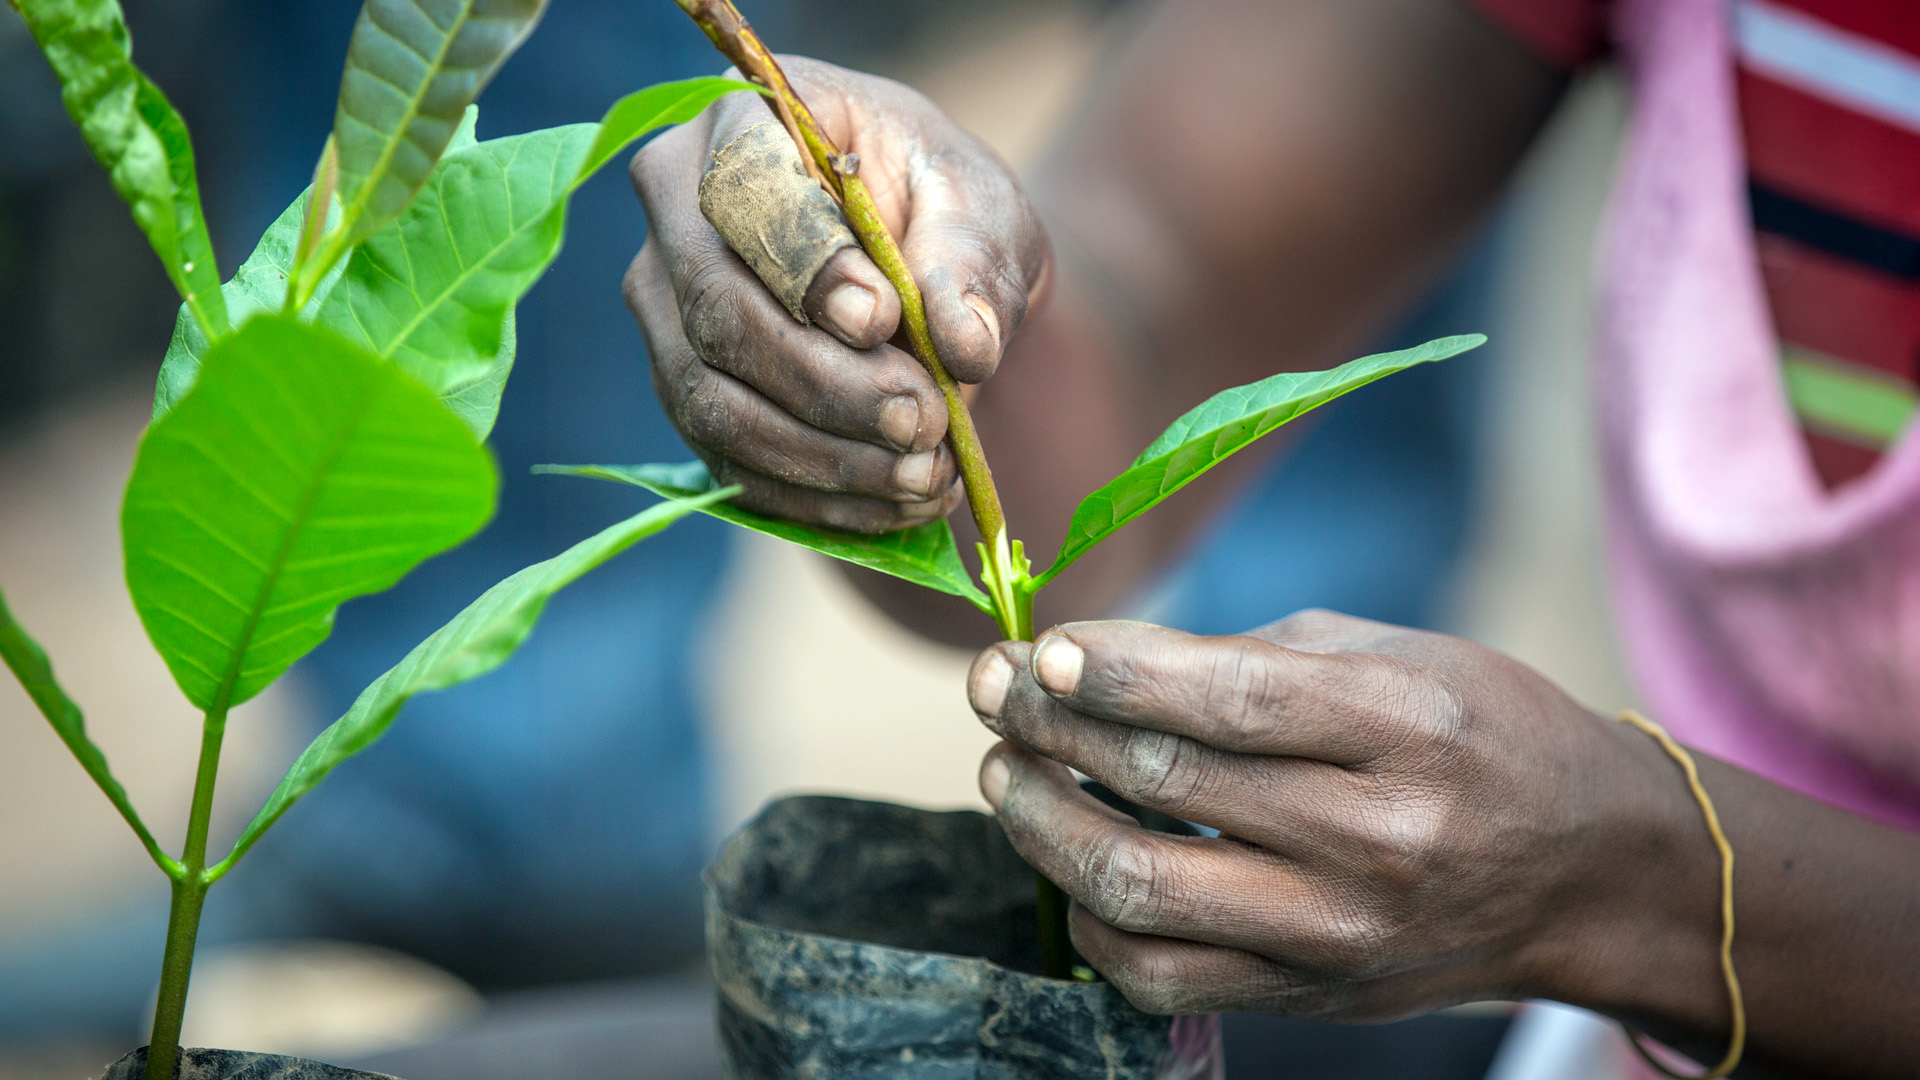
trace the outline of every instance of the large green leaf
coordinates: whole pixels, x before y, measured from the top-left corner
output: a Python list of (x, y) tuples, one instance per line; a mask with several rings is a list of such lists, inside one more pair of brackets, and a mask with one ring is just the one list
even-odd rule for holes
[(492, 140), (447, 154), (422, 190), (393, 225), (366, 239), (351, 255), (345, 272), (319, 309), (318, 322), (396, 362), (441, 394), (484, 383), (499, 356), (505, 316), (559, 254), (569, 198), (579, 185), (632, 141), (663, 125), (685, 122), (723, 94), (753, 87), (730, 79), (700, 78), (646, 88), (620, 100), (599, 124), (570, 125)]
[(172, 877), (180, 876), (180, 864), (164, 853), (133, 807), (124, 788), (112, 774), (102, 751), (89, 739), (81, 710), (57, 683), (50, 662), (43, 649), (18, 624), (6, 604), (4, 595), (0, 595), (0, 656), (63, 741), (131, 827), (156, 863)]
[[(222, 289), (235, 326), (258, 314), (280, 311), (285, 303), (287, 278), (292, 269), (309, 192), (304, 192), (267, 228), (254, 252)], [(441, 393), (442, 400), (480, 439), (489, 434), (497, 416), (500, 395), (514, 363), (516, 344), (512, 311), (507, 312), (496, 352), (471, 381), (455, 381)], [(183, 307), (159, 372), (153, 416), (157, 421), (192, 387), (208, 343), (196, 320)], [(315, 316), (346, 268), (338, 264), (322, 279), (303, 315), (310, 319)], [(470, 106), (449, 147), (456, 151), (475, 146), (476, 106)], [(332, 217), (340, 215), (336, 205)]]
[(1026, 586), (1037, 591), (1098, 543), (1232, 454), (1302, 414), (1359, 387), (1419, 363), (1442, 360), (1485, 344), (1485, 336), (1475, 334), (1438, 339), (1408, 350), (1365, 357), (1326, 371), (1285, 373), (1216, 394), (1178, 419), (1138, 457), (1131, 467), (1082, 501), (1070, 522), (1068, 534), (1053, 565)]
[(398, 220), (357, 247), (317, 312), (316, 321), (378, 355), (388, 357), (439, 394), (475, 381), (485, 374), (499, 351), (506, 314), (545, 269), (561, 246), (566, 198), (572, 189), (572, 170), (593, 138), (594, 125), (573, 125), (488, 141), (447, 155), (432, 178)]
[(220, 288), (219, 271), (201, 207), (191, 141), (185, 123), (158, 87), (132, 64), (130, 36), (118, 0), (8, 0), (21, 15), (62, 84), (63, 103), (92, 152), (109, 173), (112, 185), (124, 200), (195, 318), (215, 337), (226, 334), (229, 323)]
[(305, 749), (240, 837), (231, 853), (209, 871), (211, 878), (223, 875), (294, 803), (321, 782), (334, 767), (369, 747), (386, 732), (407, 700), (419, 693), (444, 689), (480, 676), (498, 667), (529, 637), (547, 601), (561, 589), (639, 541), (657, 533), (685, 515), (732, 496), (739, 490), (731, 487), (689, 500), (663, 503), (608, 528), (555, 557), (524, 569), (494, 586), (363, 691), (346, 714), (330, 726)]
[(386, 588), (425, 558), (453, 546), (477, 530), (491, 513), (498, 480), (490, 458), (466, 428), (423, 387), (397, 369), (326, 332), (281, 315), (260, 315), (210, 349), (195, 387), (142, 439), (126, 494), (122, 518), (128, 584), (141, 620), (187, 697), (203, 709), (220, 710), (250, 698), (329, 634), (336, 606), (352, 597)]
[(366, 0), (350, 40), (333, 130), (338, 156), (343, 243), (350, 247), (397, 218), (425, 182), (451, 140), (466, 111), (498, 69), (534, 29), (548, 0)]
[[(286, 283), (298, 241), (307, 196), (305, 192), (265, 231), (257, 248), (223, 289), (236, 326), (256, 315), (280, 311), (285, 301)], [(500, 398), (514, 362), (517, 342), (512, 310), (508, 310), (499, 334), (497, 350), (470, 380), (454, 381), (440, 393), (441, 400), (481, 439), (486, 438), (496, 420)], [(159, 372), (152, 419), (159, 420), (192, 388), (209, 343), (195, 319), (183, 307)], [(338, 264), (323, 280), (306, 310), (306, 317), (313, 318), (343, 274), (346, 264)]]
[[(723, 503), (704, 507), (704, 512), (722, 520), (933, 589), (966, 599), (990, 615), (994, 612), (986, 595), (974, 584), (959, 556), (950, 526), (943, 520), (880, 535), (862, 535), (817, 528), (758, 514)], [(535, 473), (589, 477), (634, 485), (672, 499), (692, 498), (712, 491), (715, 483), (704, 463), (697, 461), (679, 464), (559, 466), (535, 465)]]

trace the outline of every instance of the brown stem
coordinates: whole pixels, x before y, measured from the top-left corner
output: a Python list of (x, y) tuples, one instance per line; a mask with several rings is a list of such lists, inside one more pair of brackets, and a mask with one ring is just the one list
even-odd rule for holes
[(1001, 630), (1008, 639), (1031, 639), (1030, 594), (1021, 589), (1029, 574), (1009, 539), (1002, 505), (968, 408), (932, 342), (922, 296), (899, 247), (882, 220), (875, 203), (859, 176), (857, 155), (841, 153), (794, 90), (780, 65), (730, 0), (674, 0), (748, 79), (770, 90), (770, 104), (798, 145), (810, 173), (841, 203), (846, 219), (868, 255), (889, 279), (900, 296), (910, 350), (939, 386), (949, 410), (948, 441), (961, 471), (974, 520), (982, 539), (982, 578), (992, 596)]
[(803, 162), (810, 176), (817, 180), (839, 202), (842, 198), (839, 183), (825, 162), (837, 155), (802, 99), (795, 93), (770, 51), (730, 0), (675, 0), (747, 79), (772, 91), (769, 103), (797, 145), (804, 149)]

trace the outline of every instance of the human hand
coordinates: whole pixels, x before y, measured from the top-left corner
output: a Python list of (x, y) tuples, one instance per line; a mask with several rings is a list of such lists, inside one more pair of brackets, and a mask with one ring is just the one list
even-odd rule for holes
[[(932, 379), (907, 352), (887, 344), (899, 328), (900, 297), (858, 247), (839, 250), (813, 278), (803, 305), (814, 326), (800, 325), (721, 239), (700, 211), (698, 187), (710, 155), (771, 114), (756, 95), (734, 94), (639, 151), (629, 172), (649, 218), (650, 236), (626, 275), (625, 295), (648, 340), (656, 390), (670, 418), (721, 482), (745, 486), (737, 503), (761, 512), (846, 530), (876, 532), (924, 523), (957, 508), (963, 495), (952, 453), (944, 446), (947, 406)], [(805, 59), (782, 57), (787, 74), (835, 143), (860, 157), (860, 171), (923, 293), (931, 336), (956, 380), (976, 384), (989, 377), (1048, 275), (1049, 252), (1040, 221), (1005, 164), (918, 93), (898, 83)]]
[[(1650, 739), (1587, 711), (1521, 663), (1461, 639), (1309, 611), (1244, 635), (1202, 638), (1136, 622), (1085, 622), (1053, 628), (1032, 645), (1002, 642), (979, 655), (968, 680), (974, 710), (1005, 740), (984, 761), (980, 786), (1019, 852), (1073, 897), (1072, 940), (1088, 961), (1145, 1011), (1165, 1013), (1252, 1010), (1352, 1020), (1390, 1019), (1480, 997), (1600, 997), (1609, 974), (1645, 982), (1651, 969), (1697, 1001), (1716, 1001), (1713, 853), (1672, 767)], [(1082, 793), (1063, 763), (1083, 771), (1136, 804), (1221, 830), (1221, 839), (1153, 834)]]

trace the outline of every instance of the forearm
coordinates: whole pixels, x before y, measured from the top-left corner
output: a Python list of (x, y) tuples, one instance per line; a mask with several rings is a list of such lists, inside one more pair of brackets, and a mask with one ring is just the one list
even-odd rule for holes
[[(1725, 764), (1699, 756), (1700, 771), (1736, 853), (1734, 959), (1745, 994), (1752, 1075), (1906, 1076), (1920, 1054), (1920, 837), (1853, 817)], [(1553, 944), (1539, 993), (1617, 1015), (1705, 1061), (1717, 1060), (1726, 1045), (1732, 1013), (1716, 959), (1720, 932), (1718, 863), (1700, 814), (1673, 763), (1643, 736), (1623, 726), (1611, 734), (1635, 764), (1629, 786), (1658, 820), (1610, 869), (1609, 906), (1597, 910), (1578, 946), (1563, 950)]]

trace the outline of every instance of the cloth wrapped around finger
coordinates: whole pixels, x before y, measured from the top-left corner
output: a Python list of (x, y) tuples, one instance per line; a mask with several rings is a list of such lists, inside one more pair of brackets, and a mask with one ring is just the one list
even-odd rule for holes
[(832, 197), (806, 171), (794, 143), (780, 123), (766, 121), (753, 126), (714, 154), (699, 187), (700, 210), (731, 249), (743, 259), (772, 294), (803, 324), (810, 322), (802, 306), (810, 283), (836, 252), (858, 244)]

